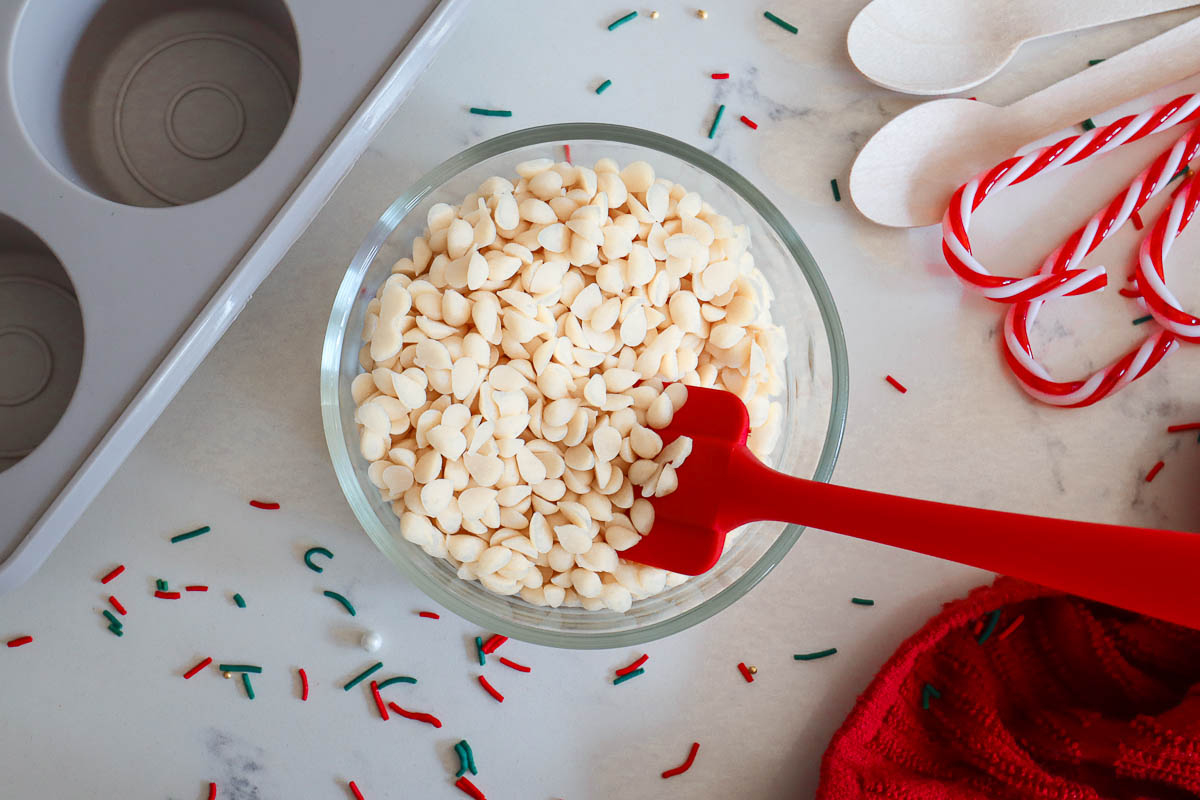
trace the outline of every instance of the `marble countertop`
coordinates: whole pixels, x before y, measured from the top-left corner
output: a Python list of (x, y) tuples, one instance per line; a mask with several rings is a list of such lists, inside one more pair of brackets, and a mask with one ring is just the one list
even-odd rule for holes
[[(478, 4), (401, 110), (36, 578), (0, 600), (0, 640), (30, 632), (34, 645), (0, 652), (0, 753), (6, 796), (203, 799), (209, 781), (218, 782), (221, 800), (351, 797), (345, 782), (355, 779), (367, 798), (455, 798), (453, 742), (469, 739), (481, 770), (476, 782), (490, 798), (811, 797), (827, 740), (886, 657), (944, 603), (991, 578), (977, 570), (811, 530), (760, 586), (721, 615), (670, 639), (627, 651), (565, 652), (509, 642), (506, 654), (535, 668), (531, 676), (496, 675), (508, 698), (497, 706), (473, 682), (473, 626), (448, 614), (436, 622), (415, 617), (432, 604), (393, 572), (356, 525), (328, 464), (317, 402), (318, 359), (333, 294), (351, 254), (380, 211), (417, 176), (465, 146), (513, 129), (552, 122), (594, 120), (647, 127), (703, 148), (742, 172), (783, 210), (822, 266), (845, 325), (852, 382), (847, 430), (835, 479), (848, 485), (992, 508), (1196, 530), (1200, 522), (1192, 485), (1200, 459), (1194, 438), (1164, 436), (1166, 424), (1200, 416), (1200, 350), (1186, 348), (1124, 393), (1089, 409), (1064, 411), (1037, 406), (1018, 390), (997, 357), (997, 307), (964, 294), (941, 260), (937, 229), (898, 231), (875, 227), (830, 194), (830, 178), (845, 182), (855, 149), (888, 118), (916, 102), (863, 81), (844, 54), (844, 31), (861, 4), (778, 0), (770, 9), (802, 27), (794, 37), (762, 20), (762, 8), (721, 0), (701, 22), (690, 7), (670, 4), (609, 34), (604, 25), (629, 9), (574, 0)], [(1196, 14), (1186, 11), (1037, 42), (974, 95), (1001, 106)], [(1048, 183), (981, 218), (979, 246), (1014, 259), (1035, 259), (1090, 213), (1098, 195)], [(1110, 359), (1138, 335), (1127, 321), (1141, 313), (1111, 291), (1091, 304), (1045, 312), (1051, 366), (1071, 375)], [(367, 698), (339, 686), (375, 659), (356, 644), (367, 628), (382, 633), (386, 671), (420, 677), (399, 702), (440, 716), (440, 730), (402, 721), (381, 725)], [(178, 676), (204, 656), (265, 665), (254, 702), (212, 670), (185, 682)], [(111, 590), (130, 609), (122, 639), (107, 633), (100, 613)], [(172, 603), (152, 597), (156, 577), (212, 589)], [(305, 570), (299, 556), (314, 542), (332, 548), (337, 558), (323, 576)], [(614, 689), (609, 676), (643, 650), (652, 656), (645, 676)], [(1096, 255), (1122, 265), (1138, 239), (1124, 231)], [(658, 774), (681, 761), (693, 739), (703, 744), (692, 771), (665, 783)], [(326, 587), (351, 595), (359, 611), (353, 619), (320, 594)], [(798, 664), (790, 654), (831, 646), (840, 651), (832, 660)], [(304, 667), (314, 683), (310, 702), (298, 701), (295, 668)], [(213, 533), (177, 546), (166, 538), (202, 523)], [(470, 116), (468, 106), (511, 108), (511, 120)], [(245, 505), (253, 496), (280, 500), (284, 510), (262, 513)], [(747, 686), (735, 670), (739, 660), (758, 667), (757, 681)], [(715, 108), (729, 106), (715, 139), (705, 138)], [(128, 570), (107, 587), (97, 579), (118, 561)], [(1200, 252), (1184, 239), (1176, 250), (1183, 264)], [(1168, 465), (1152, 484), (1142, 476), (1160, 458)], [(889, 372), (910, 388), (901, 396), (882, 380)], [(872, 597), (871, 609), (849, 605), (853, 595)], [(743, 113), (760, 123), (757, 132), (737, 123)], [(601, 97), (591, 90), (606, 77), (614, 83)], [(714, 70), (732, 73), (725, 83), (707, 79)]]

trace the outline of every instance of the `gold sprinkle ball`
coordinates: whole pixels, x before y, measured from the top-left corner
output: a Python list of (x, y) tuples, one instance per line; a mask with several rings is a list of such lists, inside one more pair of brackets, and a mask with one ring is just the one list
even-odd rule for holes
[(656, 11), (651, 11), (649, 15), (651, 19), (658, 19), (660, 15), (659, 11), (655, 10)]
[(226, 679), (231, 679), (233, 676), (232, 672), (223, 672), (223, 677)]
[(748, 669), (751, 674), (757, 674), (758, 671), (756, 666), (749, 666)]
[(697, 16), (701, 19), (708, 19), (708, 12), (702, 8), (697, 11)]

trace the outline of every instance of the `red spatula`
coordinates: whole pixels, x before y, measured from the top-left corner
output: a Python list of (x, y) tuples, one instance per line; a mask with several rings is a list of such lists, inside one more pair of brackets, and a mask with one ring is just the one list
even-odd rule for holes
[(1200, 628), (1200, 535), (1184, 532), (1097, 524), (978, 509), (882, 494), (789, 476), (766, 467), (747, 449), (748, 411), (735, 394), (689, 386), (687, 400), (661, 434), (666, 445), (682, 434), (693, 438), (693, 449), (678, 471), (678, 489), (653, 501), (655, 517), (652, 529), (638, 544), (620, 554), (629, 560), (686, 574), (699, 574), (712, 568), (720, 557), (727, 531), (752, 521), (771, 520), (796, 523), (914, 551), (1008, 575), (1195, 628)]

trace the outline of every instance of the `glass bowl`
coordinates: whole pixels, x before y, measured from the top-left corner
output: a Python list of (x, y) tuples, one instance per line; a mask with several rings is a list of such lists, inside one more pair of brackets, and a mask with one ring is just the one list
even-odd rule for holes
[(355, 254), (336, 295), (324, 342), (320, 379), (323, 425), (335, 472), (351, 508), (370, 538), (407, 578), (439, 604), (492, 632), (542, 645), (581, 649), (625, 647), (671, 635), (710, 617), (743, 596), (783, 558), (802, 532), (801, 526), (770, 523), (749, 525), (734, 539), (715, 569), (660, 594), (635, 602), (629, 613), (532, 606), (518, 597), (495, 596), (476, 583), (460, 580), (448, 560), (432, 558), (400, 536), (399, 519), (367, 478), (368, 463), (360, 456), (350, 385), (360, 369), (361, 333), (367, 306), (399, 257), (411, 255), (411, 241), (424, 230), (428, 208), (439, 201), (456, 205), (490, 175), (513, 176), (516, 163), (543, 156), (563, 160), (563, 145), (570, 144), (573, 162), (588, 165), (609, 156), (622, 165), (641, 159), (650, 163), (657, 174), (698, 192), (720, 213), (749, 227), (754, 260), (775, 292), (773, 320), (784, 328), (788, 345), (784, 425), (771, 465), (792, 474), (828, 481), (838, 454), (847, 406), (848, 376), (846, 348), (838, 315), (826, 283), (808, 250), (777, 208), (738, 173), (699, 149), (653, 132), (622, 126), (581, 123), (536, 127), (504, 135), (473, 146), (436, 167), (398, 198), (374, 225)]

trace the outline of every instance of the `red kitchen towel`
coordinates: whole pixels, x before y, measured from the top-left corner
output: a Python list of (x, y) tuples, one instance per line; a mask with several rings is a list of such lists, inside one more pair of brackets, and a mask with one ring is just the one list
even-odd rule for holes
[[(817, 800), (1026, 800), (1033, 798), (1084, 800), (1171, 800), (1200, 797), (1200, 632), (1003, 577), (952, 603), (904, 643), (880, 671), (833, 738), (823, 760)], [(1000, 615), (984, 639), (996, 611)]]

